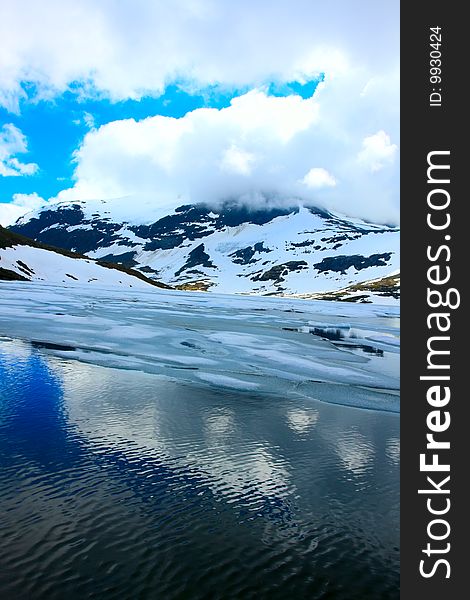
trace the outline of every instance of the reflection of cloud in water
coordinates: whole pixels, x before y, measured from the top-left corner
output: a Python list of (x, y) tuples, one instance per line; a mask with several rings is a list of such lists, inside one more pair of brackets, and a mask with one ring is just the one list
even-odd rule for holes
[(336, 446), (336, 452), (344, 466), (347, 470), (359, 475), (366, 471), (374, 456), (374, 451), (372, 447), (363, 436), (355, 432), (350, 432), (346, 437), (337, 441)]
[(284, 498), (292, 493), (291, 478), (286, 461), (274, 455), (267, 446), (260, 443), (245, 444), (242, 452), (237, 454), (234, 450), (233, 445), (219, 446), (213, 448), (208, 452), (189, 453), (186, 457), (187, 462), (210, 477), (207, 483), (214, 493), (236, 501), (244, 501), (244, 506), (249, 510), (257, 510), (260, 503), (271, 498)]
[[(91, 441), (134, 454), (139, 446), (142, 455), (148, 450), (166, 465), (175, 467), (175, 462), (181, 462), (185, 470), (197, 472), (216, 496), (244, 503), (249, 510), (257, 510), (262, 502), (284, 498), (292, 492), (291, 476), (288, 462), (277, 455), (268, 442), (248, 440), (239, 434), (235, 411), (227, 407), (215, 407), (201, 415), (198, 406), (188, 395), (188, 389), (164, 378), (158, 378), (158, 386), (154, 376), (130, 371), (115, 371), (79, 363), (67, 363), (49, 356), (48, 362), (53, 364), (63, 383), (64, 400), (69, 420)], [(161, 399), (166, 396), (166, 400), (161, 405)]]
[(32, 349), (31, 344), (17, 340), (10, 340), (10, 338), (5, 338), (0, 336), (0, 340), (2, 341), (1, 351), (4, 358), (4, 366), (8, 367), (10, 366), (14, 366), (16, 362), (24, 362), (30, 359)]
[(134, 383), (139, 377), (138, 373), (108, 369), (73, 361), (69, 362), (50, 356), (42, 355), (48, 367), (62, 383), (63, 407), (68, 419), (77, 429), (83, 435), (91, 441), (104, 442), (112, 449), (122, 449), (124, 440), (132, 442), (132, 448), (139, 446), (156, 449), (161, 448), (161, 437), (159, 415), (157, 404), (148, 398), (130, 393)]
[(267, 444), (259, 441), (255, 442), (248, 442), (236, 437), (237, 429), (234, 411), (225, 407), (218, 407), (210, 412), (205, 418), (204, 423), (207, 447), (186, 456), (186, 460), (210, 477), (208, 484), (216, 494), (228, 497), (239, 498), (246, 498), (246, 508), (255, 510), (263, 499), (284, 497), (291, 493), (289, 466), (287, 462), (274, 454)]
[[(225, 407), (217, 407), (204, 417), (204, 431), (207, 445), (195, 452), (190, 452), (186, 455), (185, 460), (209, 477), (208, 484), (215, 494), (240, 500), (245, 497), (247, 510), (256, 510), (261, 502), (269, 498), (282, 498), (291, 493), (289, 465), (286, 461), (273, 453), (268, 444), (261, 441), (249, 442), (238, 437), (235, 411)], [(166, 449), (171, 453), (171, 448)]]
[(305, 434), (315, 426), (319, 418), (319, 412), (315, 409), (294, 408), (288, 410), (286, 415), (288, 426), (294, 431), (299, 434)]
[(394, 465), (398, 465), (400, 461), (400, 438), (391, 438), (386, 442), (385, 453), (386, 455)]
[(217, 442), (220, 436), (231, 434), (235, 429), (235, 420), (233, 411), (227, 408), (216, 408), (205, 418), (205, 424), (206, 434), (208, 438), (215, 438)]

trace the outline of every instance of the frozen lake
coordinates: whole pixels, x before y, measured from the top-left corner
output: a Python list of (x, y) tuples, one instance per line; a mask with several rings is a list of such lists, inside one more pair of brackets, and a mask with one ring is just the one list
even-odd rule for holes
[(0, 588), (8, 598), (38, 598), (134, 598), (197, 599), (216, 598), (375, 600), (399, 598), (399, 569), (399, 313), (394, 307), (151, 291), (131, 292), (25, 284), (0, 284)]
[(308, 397), (325, 401), (395, 412), (399, 411), (399, 311), (397, 307), (358, 304), (159, 291), (128, 291), (19, 283), (2, 283), (0, 290), (0, 334), (32, 342), (52, 354), (98, 365), (138, 370), (213, 388)]

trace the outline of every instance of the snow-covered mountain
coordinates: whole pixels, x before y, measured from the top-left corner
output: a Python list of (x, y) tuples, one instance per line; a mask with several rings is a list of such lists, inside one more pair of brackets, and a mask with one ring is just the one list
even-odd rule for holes
[(76, 254), (47, 246), (25, 238), (0, 226), (0, 280), (15, 281), (44, 281), (50, 283), (74, 283), (124, 287), (129, 288), (150, 288), (154, 286), (161, 287), (161, 283), (156, 283), (137, 272), (114, 265), (104, 263)]
[[(385, 280), (399, 271), (399, 232), (397, 228), (347, 218), (318, 209), (302, 207), (250, 210), (234, 203), (227, 203), (216, 209), (202, 205), (186, 205), (144, 222), (137, 216), (132, 219), (119, 220), (114, 201), (78, 201), (50, 205), (21, 218), (11, 229), (39, 241), (82, 253), (92, 258), (118, 263), (137, 270), (151, 278), (177, 288), (192, 290), (208, 290), (226, 293), (248, 293), (277, 295), (330, 293), (370, 281)], [(385, 283), (378, 295), (388, 295)], [(393, 295), (397, 295), (395, 279)]]

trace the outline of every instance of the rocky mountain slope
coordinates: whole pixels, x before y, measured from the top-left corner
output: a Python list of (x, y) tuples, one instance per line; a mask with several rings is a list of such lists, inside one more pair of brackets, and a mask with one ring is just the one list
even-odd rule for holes
[[(399, 272), (399, 230), (393, 227), (368, 223), (355, 219), (350, 219), (318, 209), (301, 207), (251, 210), (234, 203), (226, 203), (217, 209), (200, 205), (182, 206), (154, 220), (140, 217), (120, 221), (113, 201), (55, 203), (21, 218), (11, 229), (41, 242), (76, 251), (93, 258), (120, 264), (135, 269), (152, 279), (180, 289), (216, 291), (226, 293), (251, 293), (267, 295), (298, 295), (331, 293), (372, 280), (385, 279)], [(397, 281), (393, 281), (391, 298), (397, 297)], [(387, 292), (385, 283), (381, 292), (385, 298)]]

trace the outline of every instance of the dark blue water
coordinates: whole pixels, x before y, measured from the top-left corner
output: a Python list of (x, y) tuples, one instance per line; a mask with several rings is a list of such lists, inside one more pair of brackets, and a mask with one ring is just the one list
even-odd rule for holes
[(198, 388), (140, 372), (105, 368), (48, 356), (47, 351), (7, 339), (0, 342), (0, 597), (11, 599), (233, 599), (294, 599), (383, 600), (399, 598), (399, 486), (399, 423), (397, 415), (337, 406), (305, 399), (295, 400)]

